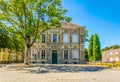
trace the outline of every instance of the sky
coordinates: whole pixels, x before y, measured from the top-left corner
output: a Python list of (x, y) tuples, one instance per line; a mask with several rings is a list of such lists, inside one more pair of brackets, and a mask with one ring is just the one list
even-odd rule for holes
[[(92, 33), (93, 34), (97, 33), (99, 37), (101, 44), (101, 48), (103, 48), (107, 46), (115, 45), (117, 45), (115, 44), (120, 45), (120, 0), (62, 0), (62, 4), (64, 8), (68, 10), (69, 11), (65, 14), (73, 19), (72, 20), (71, 22), (82, 26), (86, 26), (86, 28), (88, 31), (89, 37)], [(88, 43), (85, 43), (85, 47), (88, 47)]]

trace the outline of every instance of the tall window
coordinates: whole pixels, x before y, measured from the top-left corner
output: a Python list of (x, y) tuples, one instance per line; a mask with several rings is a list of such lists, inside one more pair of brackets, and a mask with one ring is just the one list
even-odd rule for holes
[(72, 50), (72, 58), (75, 59), (79, 59), (78, 56), (79, 53), (78, 50)]
[(35, 38), (32, 38), (32, 41), (36, 43), (36, 42)]
[(42, 50), (41, 55), (41, 59), (45, 59), (45, 50)]
[(70, 37), (69, 39), (69, 34), (64, 34), (63, 37), (63, 42), (65, 43), (69, 43)]
[(53, 34), (53, 43), (57, 43), (57, 34)]
[(68, 59), (68, 50), (65, 50), (64, 53), (64, 59)]
[(72, 43), (78, 43), (78, 35), (77, 34), (73, 34), (72, 37)]
[(112, 56), (112, 52), (111, 51), (109, 55)]
[(33, 55), (35, 60), (36, 58), (37, 60), (36, 54)]
[(42, 43), (45, 43), (46, 39), (45, 41), (45, 34), (43, 34), (42, 37)]
[(32, 52), (32, 58), (35, 59), (36, 59), (36, 55), (33, 49)]

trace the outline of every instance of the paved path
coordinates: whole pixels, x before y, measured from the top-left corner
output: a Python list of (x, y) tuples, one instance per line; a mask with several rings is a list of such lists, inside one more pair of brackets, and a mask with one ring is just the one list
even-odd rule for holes
[(5, 67), (0, 68), (0, 82), (120, 82), (120, 69), (111, 69), (104, 67), (95, 66), (79, 65), (47, 65), (31, 66), (20, 66), (14, 65), (12, 66), (13, 65)]

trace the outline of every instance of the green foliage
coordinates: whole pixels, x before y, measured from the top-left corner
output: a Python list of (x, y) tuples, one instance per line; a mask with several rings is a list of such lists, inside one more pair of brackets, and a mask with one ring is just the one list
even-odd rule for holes
[(90, 38), (88, 49), (89, 61), (92, 61), (93, 59), (93, 35), (91, 35)]
[(89, 42), (89, 39), (87, 38), (88, 36), (88, 30), (85, 30), (84, 33), (84, 42)]
[[(63, 8), (61, 4), (61, 0), (0, 0), (0, 22), (4, 22), (8, 23), (5, 25), (9, 26), (8, 25), (14, 28), (14, 30), (21, 38), (23, 42), (25, 49), (26, 53), (25, 54), (25, 59), (27, 63), (26, 64), (28, 63), (28, 53), (30, 49), (30, 48), (34, 43), (35, 42), (30, 40), (33, 38), (36, 40), (36, 39), (39, 35), (37, 34), (41, 34), (45, 31), (53, 27), (54, 26), (59, 27), (61, 26), (61, 22), (70, 22), (71, 20), (72, 19), (66, 16), (65, 17), (65, 12), (66, 14), (67, 10)], [(18, 44), (15, 40), (15, 46)], [(16, 35), (14, 39), (16, 40)], [(16, 50), (18, 50), (16, 47)]]
[(95, 35), (91, 35), (90, 40), (90, 41), (88, 49), (89, 60), (91, 61), (96, 60), (101, 60), (101, 55), (100, 46), (101, 48), (99, 38), (97, 34), (93, 34)]
[(102, 51), (106, 51), (107, 50), (120, 48), (120, 45), (115, 45), (107, 47), (106, 47), (101, 50)]
[(89, 61), (89, 58), (88, 51), (85, 47), (84, 51), (85, 55), (85, 60), (88, 61)]
[(94, 34), (93, 41), (93, 52), (94, 60), (100, 60), (101, 58), (100, 43), (100, 42), (97, 34)]
[(13, 29), (10, 27), (8, 27), (2, 24), (0, 28), (0, 48), (7, 48), (12, 50), (21, 51), (23, 50), (23, 42), (20, 36), (19, 35), (14, 33), (15, 32), (14, 29)]
[(15, 28), (16, 31), (22, 36), (25, 41), (26, 41), (26, 37), (27, 39), (29, 35), (30, 39), (31, 37), (35, 37), (36, 40), (36, 37), (38, 33), (38, 32), (42, 32), (48, 29), (52, 26), (60, 26), (60, 22), (65, 21), (69, 22), (72, 19), (70, 18), (69, 18), (64, 15), (64, 14), (68, 11), (61, 6), (61, 1), (59, 0), (1, 0), (0, 3), (0, 11), (1, 9), (0, 16), (1, 17), (0, 20), (2, 21), (6, 21), (10, 25)]
[(0, 48), (6, 48), (8, 43), (9, 36), (7, 35), (9, 34), (6, 28), (5, 29), (5, 25), (1, 24), (0, 27)]

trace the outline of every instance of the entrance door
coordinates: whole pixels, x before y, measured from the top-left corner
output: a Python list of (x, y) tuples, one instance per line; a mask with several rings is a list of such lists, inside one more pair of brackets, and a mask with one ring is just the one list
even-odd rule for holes
[(52, 64), (57, 64), (57, 50), (52, 50)]

